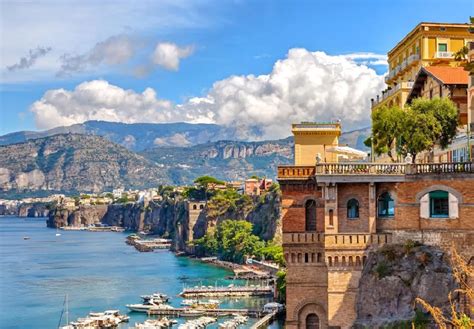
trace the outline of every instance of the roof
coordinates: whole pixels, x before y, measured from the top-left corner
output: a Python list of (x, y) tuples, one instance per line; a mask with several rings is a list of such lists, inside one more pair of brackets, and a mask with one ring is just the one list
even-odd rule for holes
[(431, 66), (423, 68), (429, 72), (427, 73), (444, 84), (460, 84), (458, 85), (468, 84), (468, 77), (469, 79), (468, 71), (464, 70), (464, 67), (435, 66)]
[(453, 23), (431, 22), (420, 22), (419, 24), (415, 26), (412, 30), (401, 39), (387, 54), (389, 56), (400, 46), (406, 42), (410, 37), (418, 31), (420, 27), (424, 26), (435, 27), (464, 27), (469, 28), (471, 24), (467, 23)]
[(440, 83), (444, 85), (468, 85), (468, 80), (469, 76), (468, 71), (465, 71), (463, 67), (437, 66), (431, 66), (429, 67), (422, 67), (419, 71), (415, 79), (413, 86), (407, 99), (407, 103), (409, 103), (415, 98), (419, 96), (426, 80), (429, 75)]

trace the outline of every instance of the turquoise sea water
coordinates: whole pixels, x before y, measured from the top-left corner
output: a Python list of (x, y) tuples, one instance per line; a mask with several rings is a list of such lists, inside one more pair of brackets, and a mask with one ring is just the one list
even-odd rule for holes
[[(167, 251), (159, 251), (151, 253), (140, 253), (123, 242), (127, 234), (107, 232), (58, 231), (62, 234), (57, 237), (55, 230), (46, 228), (44, 219), (27, 219), (12, 217), (0, 217), (0, 328), (57, 328), (65, 295), (69, 298), (69, 321), (86, 315), (92, 311), (102, 311), (108, 309), (119, 309), (123, 313), (127, 312), (125, 304), (141, 302), (139, 296), (159, 291), (172, 297), (171, 304), (178, 307), (181, 300), (177, 295), (185, 285), (192, 286), (201, 284), (210, 285), (232, 283), (222, 278), (230, 274), (229, 271), (183, 257), (177, 257)], [(226, 299), (221, 307), (241, 307), (258, 308), (269, 300), (261, 298), (251, 299)], [(138, 321), (142, 321), (147, 317), (139, 313), (128, 313), (131, 317), (130, 323), (120, 328), (126, 328)], [(30, 240), (24, 240), (23, 236), (29, 236)], [(281, 328), (276, 323), (272, 328)]]

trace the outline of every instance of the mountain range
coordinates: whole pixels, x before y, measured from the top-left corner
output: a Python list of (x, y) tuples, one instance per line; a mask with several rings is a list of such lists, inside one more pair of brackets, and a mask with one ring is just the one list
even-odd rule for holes
[[(41, 132), (16, 132), (0, 137), (0, 195), (28, 191), (94, 192), (110, 190), (116, 187), (133, 188), (143, 188), (166, 184), (180, 185), (189, 184), (197, 177), (204, 175), (212, 175), (224, 180), (241, 180), (253, 175), (275, 178), (276, 168), (279, 164), (290, 164), (293, 160), (293, 138), (262, 141), (240, 141), (232, 140), (234, 132), (222, 126), (211, 124), (172, 123), (168, 124), (129, 124), (95, 121), (87, 122), (67, 127), (60, 127)], [(363, 142), (370, 133), (370, 128), (342, 133), (339, 143), (366, 150)]]

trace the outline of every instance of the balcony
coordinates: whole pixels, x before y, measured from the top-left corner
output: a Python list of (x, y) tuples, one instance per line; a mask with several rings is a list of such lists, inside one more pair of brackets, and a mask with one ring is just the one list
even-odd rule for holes
[(420, 55), (418, 54), (412, 54), (405, 59), (398, 65), (393, 69), (389, 71), (389, 72), (385, 78), (385, 82), (388, 84), (398, 73), (402, 73), (413, 64), (414, 64), (420, 60)]
[(330, 179), (334, 180), (337, 176), (344, 181), (352, 181), (354, 177), (357, 180), (364, 176), (370, 176), (372, 181), (403, 181), (406, 174), (407, 175), (440, 174), (467, 173), (474, 173), (474, 164), (471, 162), (455, 162), (451, 163), (435, 163), (417, 164), (395, 163), (320, 163), (313, 166), (278, 166), (278, 180), (306, 180), (315, 177), (318, 182), (325, 182)]
[(439, 51), (435, 53), (435, 58), (440, 59), (448, 59), (453, 58), (453, 54), (452, 52), (444, 51)]

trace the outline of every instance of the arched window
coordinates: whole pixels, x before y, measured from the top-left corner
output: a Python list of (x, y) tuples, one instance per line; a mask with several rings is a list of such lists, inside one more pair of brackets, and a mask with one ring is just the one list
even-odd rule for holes
[(315, 200), (307, 200), (305, 204), (305, 213), (306, 227), (306, 231), (316, 231), (316, 204)]
[(200, 209), (204, 209), (204, 205), (202, 203), (199, 207)]
[(319, 318), (316, 314), (312, 313), (306, 316), (306, 329), (320, 329)]
[(359, 217), (359, 204), (358, 200), (354, 199), (350, 199), (347, 203), (347, 218), (350, 219), (358, 219)]
[(331, 209), (329, 211), (329, 226), (333, 226), (334, 224), (334, 211), (335, 210)]
[(195, 203), (193, 206), (194, 211), (195, 210), (197, 209), (197, 205)]
[(379, 196), (378, 201), (378, 217), (386, 218), (393, 217), (394, 215), (394, 201), (391, 197), (389, 192), (384, 192)]
[(445, 191), (439, 190), (429, 192), (429, 200), (430, 218), (445, 218), (449, 217), (449, 193)]

